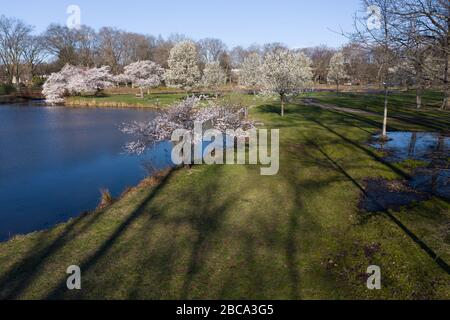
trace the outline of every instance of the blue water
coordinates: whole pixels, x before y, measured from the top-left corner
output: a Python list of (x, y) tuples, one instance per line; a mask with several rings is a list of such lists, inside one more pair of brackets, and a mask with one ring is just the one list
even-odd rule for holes
[(108, 189), (113, 196), (118, 196), (129, 186), (134, 186), (150, 173), (149, 167), (156, 170), (168, 167), (171, 163), (168, 143), (159, 144), (141, 156), (132, 156), (124, 153), (123, 146), (131, 138), (120, 132), (118, 128), (124, 122), (151, 120), (157, 115), (154, 111), (136, 109), (86, 108), (76, 108), (12, 105), (0, 105), (0, 242), (14, 235), (45, 229), (76, 216), (83, 212), (95, 209), (99, 202), (101, 189)]
[(375, 136), (375, 142), (371, 145), (378, 149), (387, 151), (388, 153), (387, 160), (395, 162), (409, 159), (422, 160), (427, 161), (439, 156), (450, 157), (450, 137), (441, 135), (439, 133), (425, 132), (389, 132), (388, 135), (389, 140), (385, 142), (380, 142), (380, 136)]

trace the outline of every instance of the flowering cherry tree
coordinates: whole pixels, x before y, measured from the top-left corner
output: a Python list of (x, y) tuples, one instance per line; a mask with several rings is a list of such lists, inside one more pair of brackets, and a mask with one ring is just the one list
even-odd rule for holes
[(98, 68), (84, 69), (80, 68), (78, 73), (74, 75), (73, 79), (69, 79), (68, 89), (71, 94), (84, 94), (89, 93), (97, 95), (101, 91), (113, 85), (113, 76), (110, 71), (111, 71), (110, 66), (103, 66)]
[(260, 55), (256, 53), (252, 53), (245, 59), (242, 65), (239, 75), (239, 84), (246, 87), (254, 88), (258, 86), (260, 82), (261, 74), (261, 64), (262, 64)]
[(148, 89), (159, 86), (161, 82), (162, 78), (164, 74), (164, 69), (159, 65), (151, 61), (145, 60), (147, 61), (138, 61), (131, 64), (125, 67), (124, 74), (124, 78), (129, 79), (134, 85), (140, 89), (141, 98), (144, 98), (144, 94), (143, 90)]
[(45, 96), (48, 103), (55, 104), (64, 102), (64, 97), (69, 95), (84, 94), (97, 94), (102, 90), (111, 86), (113, 77), (110, 72), (110, 68), (106, 66), (98, 68), (86, 69), (69, 65), (67, 65), (62, 68), (60, 72), (54, 73), (49, 76), (43, 87), (43, 95)]
[(312, 77), (311, 60), (302, 53), (297, 54), (288, 50), (280, 49), (268, 54), (267, 55), (261, 68), (261, 83), (263, 90), (267, 93), (274, 93), (280, 95), (281, 105), (281, 116), (284, 116), (284, 108), (285, 100), (288, 95), (299, 93), (307, 85), (311, 83)]
[(114, 76), (113, 77), (113, 82), (118, 86), (123, 85), (127, 86), (128, 84), (132, 82), (128, 75), (123, 74), (119, 74)]
[(349, 78), (346, 72), (345, 67), (345, 60), (344, 56), (342, 52), (337, 52), (337, 53), (333, 55), (330, 61), (329, 69), (328, 74), (328, 82), (332, 82), (336, 84), (337, 88), (337, 92), (339, 92), (339, 86), (341, 81)]
[(68, 94), (68, 90), (67, 85), (70, 78), (75, 75), (79, 71), (74, 67), (69, 65), (65, 65), (60, 72), (52, 73), (47, 79), (43, 86), (43, 90), (42, 92), (45, 97), (47, 102), (51, 104), (64, 103), (64, 96)]
[(243, 109), (212, 105), (205, 107), (198, 107), (200, 98), (194, 97), (189, 97), (173, 106), (165, 113), (149, 122), (135, 122), (123, 125), (121, 131), (127, 134), (134, 136), (136, 140), (129, 143), (125, 146), (128, 152), (140, 154), (144, 153), (146, 149), (161, 141), (170, 140), (174, 131), (178, 129), (182, 129), (194, 136), (194, 143), (198, 137), (195, 137), (194, 127), (195, 123), (199, 123), (203, 124), (208, 123), (210, 127), (224, 133), (228, 130), (236, 130), (241, 129), (242, 133), (255, 127), (254, 123), (241, 115), (245, 114)]
[(185, 41), (177, 44), (172, 48), (168, 61), (169, 68), (165, 75), (165, 80), (170, 87), (181, 88), (188, 92), (198, 85), (201, 78), (200, 71), (197, 64), (198, 62), (198, 55), (196, 45), (191, 41)]
[(217, 91), (220, 86), (225, 84), (226, 82), (227, 77), (222, 67), (221, 67), (219, 62), (213, 62), (211, 63), (207, 63), (205, 67), (202, 81), (204, 86), (216, 90), (216, 98), (217, 96)]

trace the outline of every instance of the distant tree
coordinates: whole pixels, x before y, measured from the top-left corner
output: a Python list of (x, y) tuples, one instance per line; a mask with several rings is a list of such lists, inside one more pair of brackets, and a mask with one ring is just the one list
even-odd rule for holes
[(82, 26), (78, 29), (52, 24), (47, 29), (43, 36), (43, 40), (47, 51), (56, 56), (59, 66), (64, 66), (65, 64), (80, 65), (87, 67), (94, 66), (98, 50), (97, 33), (91, 28), (86, 26)]
[(141, 94), (141, 98), (144, 98), (144, 89), (148, 89), (159, 86), (162, 80), (164, 73), (164, 69), (157, 64), (151, 61), (139, 61), (129, 65), (125, 67), (124, 75), (133, 83), (133, 85), (139, 88)]
[(312, 81), (312, 77), (311, 60), (302, 53), (297, 54), (287, 50), (280, 49), (270, 53), (266, 56), (261, 68), (261, 85), (265, 92), (278, 94), (280, 96), (281, 104), (281, 116), (284, 116), (284, 108), (285, 100), (288, 95), (294, 94), (299, 92)]
[(328, 82), (332, 82), (336, 84), (337, 90), (338, 93), (339, 91), (339, 86), (341, 81), (349, 78), (348, 77), (348, 76), (345, 69), (345, 59), (342, 53), (343, 52), (336, 52), (332, 57), (330, 61), (329, 69), (327, 78)]
[(318, 46), (310, 48), (301, 49), (300, 52), (302, 52), (306, 55), (311, 58), (312, 62), (313, 72), (313, 81), (319, 83), (323, 83), (327, 81), (328, 71), (331, 57), (335, 54), (335, 50), (326, 46), (322, 45), (323, 46)]
[(38, 67), (42, 64), (47, 56), (47, 53), (44, 46), (43, 39), (41, 36), (29, 36), (25, 44), (23, 52), (23, 60), (24, 64), (28, 67), (29, 74), (31, 79), (36, 76), (38, 71)]
[(196, 45), (191, 41), (185, 41), (175, 45), (170, 52), (170, 55), (168, 61), (169, 71), (168, 69), (165, 75), (165, 80), (170, 87), (181, 88), (187, 92), (188, 92), (198, 85), (201, 78), (200, 71), (197, 64), (198, 62), (198, 55)]
[(217, 96), (217, 91), (221, 85), (223, 85), (226, 83), (227, 77), (222, 67), (221, 67), (219, 62), (213, 62), (211, 63), (207, 63), (205, 67), (203, 76), (202, 81), (204, 86), (211, 89), (215, 90), (216, 94), (216, 98)]
[(124, 40), (125, 34), (123, 31), (113, 28), (105, 27), (101, 28), (98, 34), (99, 48), (99, 56), (101, 60), (105, 65), (109, 65), (114, 73), (118, 74), (125, 57), (125, 45)]
[(20, 76), (20, 69), (24, 51), (30, 38), (32, 27), (20, 20), (3, 16), (0, 16), (0, 64), (5, 67), (7, 78), (7, 82), (11, 84), (14, 78), (19, 82)]
[(200, 50), (200, 55), (202, 60), (205, 64), (208, 63), (215, 62), (219, 61), (220, 56), (227, 51), (227, 48), (221, 39), (207, 38), (199, 41), (198, 43)]
[(261, 81), (261, 70), (262, 60), (260, 55), (256, 53), (252, 53), (246, 57), (242, 64), (241, 68), (239, 72), (239, 84), (246, 87), (253, 88), (255, 94), (255, 89)]
[(66, 65), (59, 72), (51, 74), (43, 86), (43, 94), (46, 98), (46, 102), (53, 104), (64, 102), (64, 97), (70, 95), (87, 94), (98, 94), (99, 92), (112, 85), (113, 77), (110, 72), (110, 66), (105, 66), (98, 68), (87, 69), (85, 68)]

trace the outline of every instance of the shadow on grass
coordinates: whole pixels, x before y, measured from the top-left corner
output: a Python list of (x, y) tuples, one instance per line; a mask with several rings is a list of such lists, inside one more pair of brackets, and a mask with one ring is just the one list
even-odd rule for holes
[(98, 212), (92, 213), (86, 217), (81, 216), (70, 222), (58, 236), (47, 244), (49, 231), (43, 232), (35, 242), (37, 244), (31, 248), (24, 258), (13, 265), (9, 270), (5, 271), (0, 279), (0, 298), (10, 300), (18, 298), (34, 280), (44, 266), (46, 261), (61, 248), (85, 231), (99, 219), (104, 212), (104, 210)]
[[(146, 207), (151, 200), (158, 195), (158, 194), (164, 187), (178, 168), (173, 168), (168, 172), (148, 196), (141, 203), (116, 229), (91, 256), (81, 263), (80, 268), (83, 272), (83, 274), (87, 274), (92, 267), (107, 253), (117, 240), (138, 217), (146, 212)], [(47, 295), (46, 299), (61, 299), (67, 291), (66, 283), (65, 280), (58, 285)]]

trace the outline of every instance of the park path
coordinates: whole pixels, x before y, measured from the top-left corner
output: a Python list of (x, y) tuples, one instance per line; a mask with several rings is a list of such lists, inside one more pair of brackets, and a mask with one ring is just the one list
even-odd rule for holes
[[(395, 114), (389, 113), (388, 119), (394, 119), (405, 123), (422, 126), (433, 131), (443, 132), (446, 133), (450, 133), (450, 120), (444, 112), (443, 117), (439, 118), (432, 116), (428, 117), (424, 113), (419, 116), (401, 114)], [(332, 104), (328, 104), (322, 103), (315, 99), (308, 98), (300, 100), (304, 105), (314, 106), (326, 110), (330, 110), (334, 111), (341, 112), (358, 115), (369, 116), (382, 116), (382, 114), (375, 112), (344, 107), (340, 107)]]
[(343, 107), (339, 107), (335, 105), (327, 104), (318, 102), (317, 100), (308, 98), (309, 99), (302, 99), (302, 103), (306, 105), (319, 107), (319, 108), (327, 110), (332, 110), (357, 114), (372, 116), (378, 116), (378, 114), (374, 112), (367, 111), (350, 108)]

